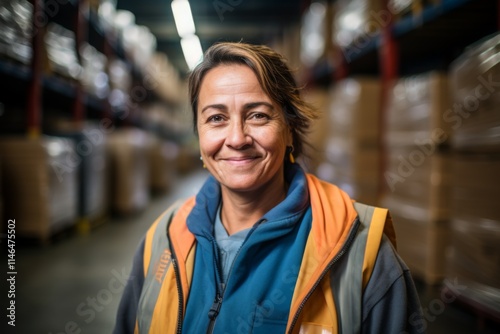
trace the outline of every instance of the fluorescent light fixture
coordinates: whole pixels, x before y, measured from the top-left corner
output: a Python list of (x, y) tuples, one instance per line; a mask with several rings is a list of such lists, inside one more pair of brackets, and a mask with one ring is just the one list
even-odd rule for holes
[(195, 35), (191, 35), (181, 39), (181, 45), (186, 62), (190, 70), (193, 70), (196, 66), (203, 58), (203, 53), (201, 45), (199, 38)]
[(181, 38), (195, 34), (195, 27), (190, 5), (188, 0), (175, 0), (171, 2), (171, 6), (176, 26), (178, 33)]

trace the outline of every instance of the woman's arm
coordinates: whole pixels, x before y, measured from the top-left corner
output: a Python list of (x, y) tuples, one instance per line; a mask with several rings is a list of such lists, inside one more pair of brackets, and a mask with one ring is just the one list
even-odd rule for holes
[(363, 300), (363, 314), (362, 333), (379, 333), (390, 334), (395, 333), (399, 334), (408, 333), (425, 333), (427, 327), (423, 317), (419, 298), (409, 270), (406, 265), (401, 259), (387, 239), (383, 238), (372, 275), (364, 293)]
[(136, 320), (137, 310), (144, 280), (143, 256), (145, 240), (143, 238), (134, 256), (132, 270), (128, 279), (128, 281), (123, 293), (118, 310), (115, 327), (113, 333), (116, 334), (133, 334), (134, 332)]

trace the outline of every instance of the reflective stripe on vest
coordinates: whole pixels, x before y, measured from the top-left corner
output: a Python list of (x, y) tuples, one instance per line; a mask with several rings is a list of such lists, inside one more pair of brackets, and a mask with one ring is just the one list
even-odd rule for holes
[[(355, 202), (354, 206), (357, 212), (360, 223), (356, 236), (347, 254), (332, 269), (330, 275), (330, 282), (335, 303), (338, 314), (338, 327), (339, 333), (360, 333), (362, 320), (362, 299), (363, 291), (367, 282), (363, 281), (363, 266), (365, 259), (368, 235), (370, 230), (370, 225), (382, 224), (382, 229), (385, 222), (387, 210), (378, 208)], [(382, 210), (381, 214), (374, 215), (376, 210)], [(370, 275), (373, 268), (370, 268), (369, 276)], [(370, 256), (376, 256), (376, 254), (370, 254)]]
[(137, 312), (137, 318), (139, 333), (144, 334), (149, 333), (152, 321), (152, 317), (165, 275), (171, 264), (171, 257), (170, 246), (167, 234), (167, 230), (174, 215), (181, 203), (177, 202), (170, 207), (161, 218), (157, 225), (153, 238), (151, 246), (151, 257), (148, 268), (147, 274), (145, 278)]

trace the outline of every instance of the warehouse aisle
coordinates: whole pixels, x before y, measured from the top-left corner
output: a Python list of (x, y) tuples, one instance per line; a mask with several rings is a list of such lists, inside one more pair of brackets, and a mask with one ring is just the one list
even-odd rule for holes
[(18, 247), (17, 258), (18, 275), (17, 314), (17, 329), (14, 333), (50, 333), (54, 334), (67, 333), (110, 333), (114, 325), (114, 319), (124, 282), (131, 268), (131, 261), (135, 250), (147, 228), (171, 203), (180, 198), (184, 198), (196, 193), (207, 175), (204, 170), (176, 178), (169, 194), (154, 199), (146, 210), (132, 217), (113, 219), (85, 236), (70, 235), (62, 236), (48, 247), (32, 246)]
[[(177, 199), (195, 194), (208, 174), (202, 170), (177, 178), (169, 194), (154, 199), (147, 210), (132, 217), (114, 219), (86, 236), (67, 235), (61, 237), (51, 245), (43, 248), (36, 246), (19, 247), (17, 259), (18, 267), (17, 324), (15, 333), (43, 333), (47, 334), (76, 333), (110, 333), (114, 325), (114, 318), (125, 280), (130, 269), (131, 260), (136, 247), (147, 228), (161, 212)], [(418, 283), (422, 304), (426, 312), (426, 323), (421, 324), (422, 329), (427, 328), (427, 333), (478, 333), (475, 317), (459, 308), (446, 304), (439, 290), (427, 289)], [(492, 328), (480, 333), (496, 333)]]

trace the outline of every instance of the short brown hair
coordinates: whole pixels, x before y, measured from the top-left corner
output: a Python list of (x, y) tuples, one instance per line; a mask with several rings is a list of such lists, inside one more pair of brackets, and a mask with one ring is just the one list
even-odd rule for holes
[(284, 58), (279, 54), (267, 46), (242, 43), (231, 43), (225, 42), (215, 44), (206, 51), (203, 60), (192, 72), (189, 77), (189, 93), (193, 116), (193, 124), (196, 133), (198, 98), (202, 80), (208, 71), (220, 65), (239, 64), (245, 65), (252, 69), (265, 93), (282, 108), (287, 124), (292, 132), (294, 151), (294, 155), (298, 156), (303, 153), (303, 147), (305, 143), (305, 136), (312, 120), (318, 117), (315, 110), (301, 98), (300, 91)]

